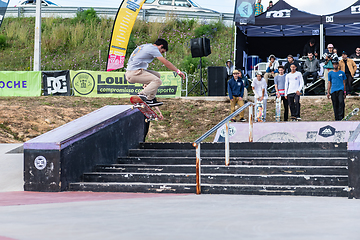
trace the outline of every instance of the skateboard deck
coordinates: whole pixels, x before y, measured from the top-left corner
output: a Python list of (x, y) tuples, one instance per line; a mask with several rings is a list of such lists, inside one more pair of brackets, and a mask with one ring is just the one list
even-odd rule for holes
[(255, 118), (256, 122), (263, 122), (263, 101), (256, 101), (255, 112)]
[(342, 121), (348, 121), (351, 117), (355, 115), (359, 112), (359, 108), (355, 108), (354, 110), (345, 117), (344, 117)]
[(145, 119), (146, 122), (155, 120), (156, 121), (160, 119), (160, 118), (155, 111), (150, 108), (140, 97), (136, 96), (131, 96), (130, 98), (130, 102), (134, 105), (132, 106), (133, 110), (135, 108), (139, 109), (139, 111), (143, 113), (147, 119)]
[(279, 97), (276, 97), (276, 103), (275, 114), (275, 118), (276, 122), (280, 122), (281, 110), (281, 97), (277, 98)]

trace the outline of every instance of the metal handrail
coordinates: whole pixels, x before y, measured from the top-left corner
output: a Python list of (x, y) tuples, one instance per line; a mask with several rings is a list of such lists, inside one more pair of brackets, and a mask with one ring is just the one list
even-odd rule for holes
[(229, 144), (229, 122), (233, 117), (237, 116), (240, 112), (244, 111), (247, 107), (251, 107), (249, 109), (249, 142), (253, 142), (253, 136), (252, 132), (253, 128), (253, 107), (255, 104), (251, 102), (248, 102), (241, 107), (225, 118), (215, 126), (208, 131), (196, 140), (193, 143), (193, 145), (196, 149), (196, 192), (197, 194), (201, 194), (201, 167), (200, 146), (201, 142), (208, 137), (217, 130), (224, 125), (226, 126), (225, 137), (225, 165), (228, 166), (229, 164), (230, 149)]

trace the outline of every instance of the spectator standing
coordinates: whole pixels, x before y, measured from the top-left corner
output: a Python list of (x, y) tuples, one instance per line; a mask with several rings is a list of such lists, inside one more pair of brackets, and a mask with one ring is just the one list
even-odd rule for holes
[(239, 78), (243, 81), (244, 87), (244, 93), (243, 97), (244, 103), (247, 103), (248, 99), (248, 90), (247, 90), (249, 86), (249, 82), (246, 76), (245, 77), (241, 70), (239, 70)]
[(269, 6), (268, 4), (267, 10), (268, 10), (273, 7), (273, 2), (271, 1), (269, 1)]
[(255, 16), (259, 15), (263, 13), (263, 5), (261, 4), (261, 0), (258, 0), (254, 7), (254, 11), (255, 15), (254, 13)]
[(317, 58), (319, 57), (318, 52), (319, 54), (319, 49), (317, 44), (316, 46), (316, 42), (314, 38), (311, 38), (305, 45), (303, 49), (303, 56), (307, 56), (309, 52), (313, 53), (314, 57)]
[(324, 72), (325, 88), (325, 93), (327, 93), (328, 87), (328, 74), (333, 68), (333, 62), (338, 62), (338, 57), (336, 53), (333, 52), (334, 48), (333, 44), (328, 44), (327, 48), (324, 53), (322, 57), (325, 64), (323, 68), (324, 68)]
[(344, 90), (349, 96), (352, 92), (352, 88), (353, 78), (357, 69), (357, 66), (353, 60), (348, 58), (347, 55), (347, 54), (344, 50), (342, 53), (342, 59), (339, 63), (338, 68), (339, 66), (339, 70), (344, 72), (346, 76), (346, 87)]
[(279, 64), (274, 55), (270, 55), (269, 58), (268, 62), (266, 64), (266, 73), (264, 74), (264, 78), (266, 82), (267, 85), (268, 83), (268, 78), (271, 77), (276, 77), (274, 76), (278, 75), (278, 68)]
[[(233, 76), (228, 82), (228, 91), (231, 107), (231, 112), (232, 114), (235, 110), (237, 104), (241, 108), (244, 104), (243, 98), (244, 90), (244, 85), (242, 79), (239, 78), (240, 73), (237, 69), (233, 71)], [(244, 115), (244, 111), (242, 111), (239, 115), (239, 121), (245, 122)], [(236, 121), (236, 117), (234, 117), (231, 121), (235, 122)]]
[(227, 80), (231, 79), (233, 76), (233, 71), (235, 70), (235, 66), (234, 66), (232, 61), (230, 60), (231, 59), (227, 60), (226, 64), (227, 76)]
[(313, 78), (312, 82), (309, 85), (313, 84), (317, 79), (318, 75), (318, 71), (320, 70), (319, 60), (315, 59), (313, 53), (310, 52), (306, 55), (309, 57), (305, 60), (304, 67), (305, 73), (303, 74), (304, 84), (307, 85), (307, 82), (308, 76), (312, 76)]
[(266, 110), (268, 94), (267, 93), (267, 85), (265, 80), (266, 79), (262, 78), (262, 75), (260, 71), (256, 73), (256, 78), (254, 78), (252, 84), (251, 84), (253, 92), (254, 92), (256, 101), (255, 101), (257, 104), (257, 101), (263, 101), (263, 120), (265, 123), (266, 119)]
[(288, 103), (290, 107), (291, 117), (293, 121), (297, 120), (301, 120), (300, 115), (300, 97), (303, 86), (303, 80), (302, 75), (300, 72), (296, 71), (296, 66), (295, 64), (291, 64), (290, 69), (291, 67), (291, 71), (290, 73), (286, 75), (285, 90), (285, 97), (288, 101)]
[(288, 111), (289, 113), (288, 101), (285, 97), (285, 80), (286, 82), (284, 71), (285, 71), (283, 66), (281, 64), (278, 68), (279, 73), (274, 79), (275, 88), (276, 92), (276, 96), (277, 98), (281, 97), (281, 101), (283, 102), (284, 108), (284, 121), (288, 121)]
[(351, 56), (350, 54), (350, 58), (355, 59), (360, 59), (360, 47), (358, 48), (356, 48), (355, 53), (354, 52)]
[(288, 55), (287, 58), (288, 62), (284, 65), (285, 73), (287, 73), (291, 72), (290, 66), (293, 64), (295, 64), (296, 68), (296, 71), (301, 72), (302, 70), (301, 63), (296, 60), (293, 59), (295, 58), (291, 55)]
[(345, 73), (338, 68), (339, 64), (338, 62), (334, 62), (333, 64), (334, 70), (328, 73), (329, 81), (327, 97), (329, 99), (331, 94), (331, 98), (335, 117), (335, 121), (341, 121), (344, 117), (345, 101), (346, 95), (346, 91), (344, 91), (346, 83), (346, 77)]

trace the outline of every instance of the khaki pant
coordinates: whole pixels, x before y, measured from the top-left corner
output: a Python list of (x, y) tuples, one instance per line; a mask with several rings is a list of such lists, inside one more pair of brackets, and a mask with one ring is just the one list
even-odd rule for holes
[(143, 94), (144, 95), (150, 100), (154, 99), (157, 92), (157, 90), (162, 83), (160, 79), (160, 75), (158, 72), (150, 70), (140, 69), (139, 70), (127, 71), (126, 70), (125, 76), (127, 81), (131, 83), (136, 83), (147, 84), (147, 87), (142, 90), (139, 94)]
[(248, 91), (245, 87), (244, 89), (243, 100), (246, 101), (248, 100)]
[(325, 94), (327, 94), (328, 90), (328, 74), (331, 70), (332, 72), (332, 69), (329, 69), (325, 68), (324, 70), (324, 74), (325, 88)]
[[(234, 100), (230, 101), (231, 105), (231, 112), (232, 114), (235, 110), (236, 104), (238, 104), (240, 108), (241, 107), (244, 105), (244, 101), (243, 100), (239, 100), (239, 97), (233, 97), (233, 99)], [(239, 122), (241, 118), (244, 118), (244, 111), (243, 111), (238, 115), (239, 117)], [(236, 120), (236, 116), (232, 119)]]
[(271, 73), (266, 73), (264, 74), (264, 78), (267, 84), (268, 84), (268, 78), (270, 77), (274, 77), (278, 75), (278, 73), (273, 73), (269, 72)]

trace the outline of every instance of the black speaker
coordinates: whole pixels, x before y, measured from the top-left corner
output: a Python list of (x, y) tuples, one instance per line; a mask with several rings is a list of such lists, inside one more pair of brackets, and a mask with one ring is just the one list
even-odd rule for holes
[(191, 53), (193, 58), (200, 57), (208, 56), (210, 53), (211, 55), (210, 39), (203, 37), (204, 38), (199, 38), (191, 39), (190, 43), (191, 47)]
[(226, 96), (227, 74), (226, 67), (208, 67), (208, 95), (211, 96)]

